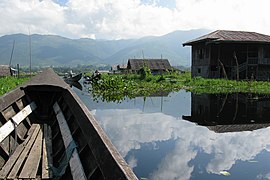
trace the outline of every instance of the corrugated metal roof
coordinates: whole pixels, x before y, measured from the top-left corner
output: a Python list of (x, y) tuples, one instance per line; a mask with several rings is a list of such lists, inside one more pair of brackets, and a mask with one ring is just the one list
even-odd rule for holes
[(163, 70), (170, 69), (172, 68), (168, 60), (169, 59), (129, 59), (128, 62), (128, 68), (130, 68), (132, 70), (139, 70), (145, 66), (147, 66), (152, 70)]
[(0, 65), (0, 77), (6, 76), (10, 76), (11, 74), (11, 73), (9, 65)]
[(222, 30), (218, 30), (208, 34), (184, 43), (183, 42), (183, 46), (190, 45), (200, 42), (202, 42), (206, 41), (210, 43), (217, 42), (238, 42), (257, 43), (270, 43), (270, 36), (254, 32), (240, 31), (234, 31)]

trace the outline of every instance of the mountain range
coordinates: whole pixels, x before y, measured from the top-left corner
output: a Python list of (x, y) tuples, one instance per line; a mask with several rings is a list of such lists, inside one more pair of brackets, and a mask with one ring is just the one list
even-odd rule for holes
[[(149, 36), (138, 39), (112, 40), (77, 39), (71, 39), (54, 35), (41, 35), (35, 34), (31, 35), (17, 34), (7, 35), (0, 37), (0, 64), (9, 64), (10, 58), (12, 65), (20, 64), (21, 66), (28, 65), (31, 56), (32, 66), (75, 66), (79, 64), (82, 65), (95, 65), (106, 64), (110, 65), (117, 64), (125, 64), (129, 58), (161, 58), (168, 59), (172, 65), (190, 66), (190, 47), (182, 47), (182, 43), (195, 38), (209, 32), (209, 30), (201, 29), (197, 30), (183, 31), (175, 31), (162, 36)], [(11, 59), (13, 42), (15, 42), (14, 47), (13, 55)]]

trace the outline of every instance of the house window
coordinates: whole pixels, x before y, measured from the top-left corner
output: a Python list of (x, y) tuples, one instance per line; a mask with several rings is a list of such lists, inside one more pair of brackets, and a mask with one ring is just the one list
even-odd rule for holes
[(201, 72), (201, 68), (198, 68), (197, 70), (200, 75)]
[(204, 58), (204, 54), (203, 49), (199, 49), (198, 52), (198, 57), (199, 59), (203, 59)]
[(269, 47), (264, 47), (264, 52), (263, 55), (264, 53), (264, 58), (270, 58), (270, 47), (268, 46)]

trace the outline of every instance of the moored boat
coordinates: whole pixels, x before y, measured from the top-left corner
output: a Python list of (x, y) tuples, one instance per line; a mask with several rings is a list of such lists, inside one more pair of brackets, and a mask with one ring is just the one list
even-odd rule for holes
[(73, 76), (71, 72), (70, 76), (65, 76), (64, 79), (66, 82), (78, 82), (82, 77), (82, 73), (80, 73), (76, 75)]
[(0, 179), (52, 179), (56, 178), (63, 179), (137, 179), (134, 173), (121, 156), (85, 105), (67, 84), (50, 69), (49, 69), (38, 75), (32, 78), (29, 82), (10, 92), (0, 97), (0, 140), (1, 144), (0, 151)]

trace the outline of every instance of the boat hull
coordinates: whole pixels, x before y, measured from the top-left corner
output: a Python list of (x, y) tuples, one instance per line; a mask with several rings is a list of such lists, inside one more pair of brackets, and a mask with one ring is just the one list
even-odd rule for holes
[(64, 78), (65, 81), (70, 82), (78, 82), (82, 77), (82, 73), (76, 75), (75, 76), (69, 77)]
[[(8, 121), (10, 114), (10, 112), (15, 113), (31, 102), (35, 102), (37, 107), (35, 111), (27, 118), (27, 123), (29, 120), (29, 126), (22, 127), (22, 123), (18, 126), (17, 131), (21, 131), (25, 133), (24, 137), (27, 137), (27, 133), (33, 124), (47, 124), (51, 127), (52, 137), (52, 154), (53, 162), (52, 166), (57, 168), (63, 161), (67, 148), (61, 135), (61, 122), (59, 125), (58, 113), (60, 112), (53, 107), (58, 103), (73, 140), (76, 145), (76, 149), (85, 177), (80, 179), (137, 179), (130, 167), (127, 164), (113, 145), (103, 130), (85, 105), (70, 87), (50, 69), (45, 71), (41, 74), (33, 78), (31, 81), (24, 85), (1, 97), (0, 98), (1, 122)], [(0, 168), (2, 168), (9, 159), (9, 157), (16, 149), (9, 148), (7, 144), (14, 143), (15, 139), (13, 138), (14, 134), (12, 134), (2, 142), (3, 149), (0, 150)], [(62, 179), (79, 179), (71, 177), (73, 172), (70, 160), (66, 170), (59, 178)], [(54, 178), (58, 176), (55, 172), (51, 177)], [(17, 141), (18, 146), (24, 141)], [(41, 174), (37, 174), (37, 177), (42, 177)]]

